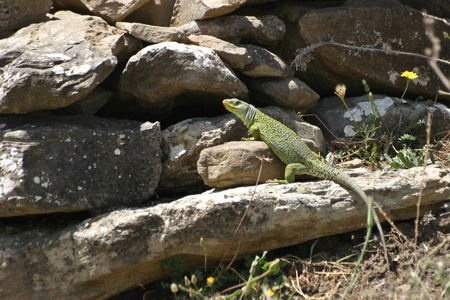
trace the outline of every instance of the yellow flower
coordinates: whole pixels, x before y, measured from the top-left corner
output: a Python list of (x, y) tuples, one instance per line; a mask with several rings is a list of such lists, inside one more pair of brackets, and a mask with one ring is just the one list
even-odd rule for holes
[(274, 293), (270, 288), (267, 292), (267, 293), (269, 297), (273, 297), (274, 295)]
[(405, 77), (411, 80), (419, 78), (418, 77), (418, 76), (415, 72), (409, 71), (404, 71), (401, 75), (401, 77)]
[(214, 282), (215, 278), (214, 280), (214, 277), (208, 277), (207, 280), (207, 284), (211, 286)]

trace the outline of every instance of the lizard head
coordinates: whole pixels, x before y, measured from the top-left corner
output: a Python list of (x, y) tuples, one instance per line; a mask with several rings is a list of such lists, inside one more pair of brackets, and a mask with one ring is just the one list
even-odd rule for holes
[(235, 98), (231, 99), (227, 99), (223, 100), (223, 104), (227, 110), (233, 113), (242, 119), (245, 117), (250, 106), (250, 105), (245, 102), (242, 101)]

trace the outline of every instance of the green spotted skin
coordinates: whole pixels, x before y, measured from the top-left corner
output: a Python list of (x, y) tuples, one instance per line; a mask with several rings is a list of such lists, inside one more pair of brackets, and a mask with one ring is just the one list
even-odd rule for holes
[[(239, 117), (249, 129), (252, 135), (251, 140), (261, 139), (268, 145), (278, 158), (279, 158), (287, 165), (285, 171), (285, 180), (274, 180), (271, 182), (287, 183), (291, 183), (295, 181), (295, 175), (307, 174), (312, 176), (334, 181), (349, 188), (359, 195), (368, 206), (370, 202), (368, 197), (358, 184), (347, 175), (332, 166), (327, 164), (322, 157), (311, 150), (300, 138), (296, 133), (286, 126), (261, 112), (251, 105), (237, 99), (228, 99), (223, 101), (225, 108)], [(389, 263), (382, 227), (375, 211), (373, 211), (373, 216), (381, 237), (384, 249), (386, 259)]]

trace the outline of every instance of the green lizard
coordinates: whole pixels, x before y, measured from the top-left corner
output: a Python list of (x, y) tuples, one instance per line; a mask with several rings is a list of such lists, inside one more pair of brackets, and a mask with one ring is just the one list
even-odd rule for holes
[[(238, 116), (249, 129), (253, 137), (248, 140), (253, 140), (262, 139), (281, 160), (287, 165), (285, 171), (285, 180), (275, 180), (270, 182), (287, 183), (291, 183), (295, 181), (295, 175), (307, 174), (312, 176), (331, 180), (349, 188), (359, 195), (368, 206), (370, 202), (368, 197), (358, 184), (346, 174), (326, 163), (322, 157), (311, 150), (300, 138), (296, 133), (286, 126), (261, 112), (253, 106), (237, 99), (225, 99), (223, 104), (227, 110)], [(382, 240), (386, 260), (389, 266), (389, 261), (383, 231), (375, 210), (373, 210), (373, 216)]]

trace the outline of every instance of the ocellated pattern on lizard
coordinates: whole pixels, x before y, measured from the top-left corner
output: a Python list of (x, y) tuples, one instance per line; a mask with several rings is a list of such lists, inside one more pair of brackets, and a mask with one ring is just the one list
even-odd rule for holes
[[(288, 183), (293, 183), (296, 175), (306, 174), (325, 179), (332, 180), (349, 188), (358, 194), (368, 206), (370, 202), (368, 197), (358, 184), (346, 174), (326, 163), (322, 157), (311, 150), (300, 138), (295, 132), (283, 124), (266, 115), (251, 105), (237, 99), (227, 99), (222, 102), (226, 109), (238, 116), (249, 129), (253, 137), (248, 140), (253, 140), (262, 139), (283, 162), (287, 165), (285, 171), (285, 180), (275, 180), (271, 182)], [(375, 210), (373, 210), (373, 216), (381, 237), (387, 262), (389, 262), (383, 231)]]

